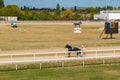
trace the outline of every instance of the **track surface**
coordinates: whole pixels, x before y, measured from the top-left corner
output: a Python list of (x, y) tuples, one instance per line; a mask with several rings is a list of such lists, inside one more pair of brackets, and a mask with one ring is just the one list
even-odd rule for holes
[(8, 64), (19, 63), (38, 62), (42, 62), (55, 61), (70, 60), (77, 60), (92, 59), (100, 59), (104, 58), (102, 59), (107, 58), (120, 58), (120, 48), (118, 47), (114, 48), (116, 49), (104, 48), (105, 49), (101, 48), (92, 50), (90, 49), (86, 50), (85, 56), (83, 57), (79, 57), (81, 56), (76, 57), (76, 53), (75, 52), (71, 52), (71, 57), (67, 57), (67, 50), (63, 49), (59, 49), (45, 50), (46, 49), (42, 50), (30, 50), (14, 51), (1, 51), (0, 58), (0, 64)]

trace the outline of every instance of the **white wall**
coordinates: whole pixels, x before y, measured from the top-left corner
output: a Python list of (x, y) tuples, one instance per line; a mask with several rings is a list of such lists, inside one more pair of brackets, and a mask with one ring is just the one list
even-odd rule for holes
[(105, 13), (102, 11), (100, 11), (100, 14), (98, 14), (94, 15), (94, 19), (96, 20), (97, 19), (110, 20), (115, 20), (120, 19), (120, 12), (116, 11), (118, 12), (114, 11), (109, 11)]
[(17, 19), (18, 21), (17, 16), (0, 16), (0, 18), (6, 21), (17, 21)]
[(108, 19), (109, 19), (109, 15), (107, 14), (100, 14), (100, 18), (105, 20)]
[(120, 13), (109, 13), (109, 20), (120, 19)]
[(94, 15), (94, 20), (101, 19), (101, 20), (105, 20), (109, 18), (109, 15), (107, 14), (96, 14), (98, 15)]

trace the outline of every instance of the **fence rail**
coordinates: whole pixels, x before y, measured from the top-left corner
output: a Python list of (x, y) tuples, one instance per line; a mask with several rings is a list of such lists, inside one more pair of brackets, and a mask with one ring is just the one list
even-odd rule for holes
[(86, 50), (85, 52), (85, 56), (83, 57), (76, 57), (76, 55), (75, 51), (71, 51), (71, 56), (73, 56), (68, 58), (67, 56), (69, 55), (67, 55), (68, 51), (50, 52), (35, 52), (27, 53), (11, 54), (0, 54), (0, 64), (11, 64), (22, 63), (37, 62), (44, 62), (53, 61), (57, 61), (72, 60), (80, 60), (93, 59), (97, 59), (112, 58), (120, 58), (120, 49), (104, 49), (100, 50)]

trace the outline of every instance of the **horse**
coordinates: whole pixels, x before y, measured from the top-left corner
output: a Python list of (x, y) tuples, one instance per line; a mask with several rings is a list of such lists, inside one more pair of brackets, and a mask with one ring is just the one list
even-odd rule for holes
[(80, 56), (79, 55), (82, 57), (83, 56), (79, 54), (81, 54), (81, 49), (80, 49), (76, 47), (72, 47), (72, 46), (68, 44), (64, 47), (67, 48), (68, 48), (68, 57), (72, 56), (70, 55), (70, 51), (76, 51), (76, 56)]
[(76, 22), (72, 24), (76, 26), (78, 25), (80, 28), (80, 24), (82, 24), (82, 22)]

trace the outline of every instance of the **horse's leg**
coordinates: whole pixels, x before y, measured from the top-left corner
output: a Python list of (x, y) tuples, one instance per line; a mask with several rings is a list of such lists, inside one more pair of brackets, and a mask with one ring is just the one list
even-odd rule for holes
[(78, 49), (77, 54), (77, 56), (80, 56), (80, 51)]
[(68, 52), (68, 57), (70, 57), (70, 52)]
[(78, 56), (80, 56), (80, 52), (78, 52)]
[(76, 52), (76, 57), (78, 57), (79, 53), (80, 52)]
[(79, 56), (82, 57), (81, 54), (81, 52), (79, 52)]

